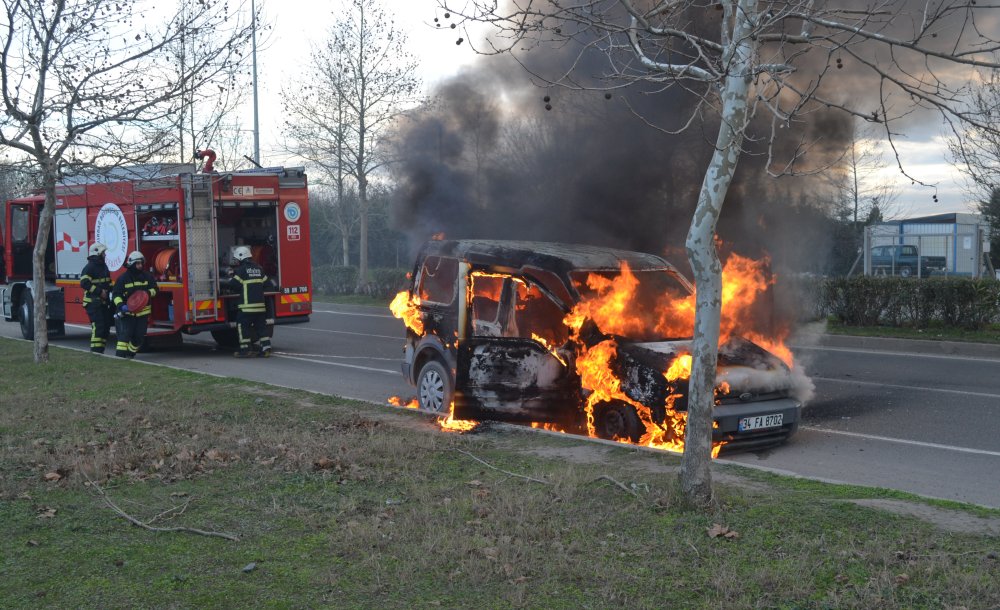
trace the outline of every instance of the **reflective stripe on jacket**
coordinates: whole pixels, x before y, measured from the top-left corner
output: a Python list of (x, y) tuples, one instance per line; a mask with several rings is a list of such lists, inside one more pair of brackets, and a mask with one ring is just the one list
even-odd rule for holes
[(82, 271), (80, 282), (81, 287), (84, 291), (84, 295), (82, 301), (85, 307), (93, 302), (101, 302), (107, 299), (101, 299), (101, 291), (106, 290), (110, 292), (112, 284), (109, 270), (101, 257), (88, 257), (88, 262)]
[(234, 276), (229, 281), (229, 287), (240, 295), (239, 310), (248, 313), (262, 313), (266, 312), (264, 293), (269, 278), (258, 265), (251, 260), (247, 259), (241, 262), (234, 272)]
[(129, 311), (130, 315), (141, 316), (148, 316), (151, 312), (152, 298), (156, 295), (158, 288), (156, 281), (149, 273), (141, 270), (137, 271), (130, 267), (116, 279), (112, 293), (112, 299), (116, 308), (124, 304), (133, 293), (142, 290), (148, 291), (150, 298), (150, 303), (138, 312)]

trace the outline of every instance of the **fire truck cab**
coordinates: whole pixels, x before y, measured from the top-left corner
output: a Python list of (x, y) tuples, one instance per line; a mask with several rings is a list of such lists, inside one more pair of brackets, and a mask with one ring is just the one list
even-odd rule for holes
[(48, 328), (52, 336), (64, 334), (66, 323), (90, 326), (82, 302), (83, 292), (79, 284), (89, 245), (97, 241), (107, 245), (106, 262), (114, 279), (122, 272), (127, 254), (135, 249), (144, 253), (147, 269), (159, 283), (159, 291), (153, 299), (148, 334), (153, 340), (209, 331), (220, 345), (234, 345), (237, 295), (228, 293), (225, 286), (234, 247), (250, 246), (254, 259), (279, 288), (267, 294), (269, 325), (308, 321), (311, 310), (311, 273), (307, 179), (302, 168), (272, 168), (222, 173), (195, 173), (193, 166), (169, 166), (175, 173), (165, 173), (162, 167), (128, 169), (116, 178), (68, 180), (57, 187), (56, 208), (46, 250), (44, 288), (32, 282), (32, 257), (45, 195), (37, 194), (5, 202), (2, 209), (3, 231), (0, 235), (0, 312), (6, 321), (19, 321), (23, 338), (34, 337), (34, 305), (40, 290), (46, 290)]

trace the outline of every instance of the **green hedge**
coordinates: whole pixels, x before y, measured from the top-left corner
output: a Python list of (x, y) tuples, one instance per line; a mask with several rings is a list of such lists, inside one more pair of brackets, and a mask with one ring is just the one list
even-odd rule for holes
[(927, 278), (861, 277), (823, 279), (821, 289), (826, 312), (847, 325), (858, 326), (907, 326), (921, 328), (934, 324), (941, 324), (952, 327), (974, 330), (1000, 321), (1000, 281), (991, 279), (953, 278)]
[(406, 277), (407, 270), (391, 268), (375, 268), (369, 270), (369, 282), (364, 286), (358, 287), (358, 268), (352, 267), (326, 265), (313, 267), (313, 283), (314, 291), (332, 295), (363, 294), (380, 299), (390, 298), (407, 286), (408, 281)]

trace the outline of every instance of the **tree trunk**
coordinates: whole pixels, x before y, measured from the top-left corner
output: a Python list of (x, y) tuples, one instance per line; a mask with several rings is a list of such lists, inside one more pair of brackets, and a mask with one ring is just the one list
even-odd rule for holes
[(359, 184), (359, 208), (360, 220), (359, 231), (360, 235), (359, 270), (358, 278), (359, 286), (362, 288), (368, 284), (368, 207), (366, 180), (362, 179)]
[(342, 244), (343, 264), (345, 267), (350, 266), (349, 259), (349, 239), (346, 234), (342, 234)]
[(47, 308), (45, 273), (45, 257), (54, 214), (55, 202), (55, 187), (56, 177), (50, 162), (45, 162), (44, 166), (43, 180), (45, 195), (45, 202), (40, 216), (36, 240), (33, 250), (32, 294), (34, 301), (34, 347), (33, 352), (34, 362), (38, 364), (49, 362), (48, 343), (48, 332), (46, 316)]
[(689, 384), (689, 400), (684, 452), (682, 458), (680, 485), (686, 500), (694, 506), (705, 507), (711, 504), (713, 497), (710, 466), (711, 462), (712, 415), (720, 330), (722, 285), (721, 266), (715, 247), (715, 228), (741, 153), (751, 80), (749, 69), (751, 57), (754, 52), (749, 34), (756, 13), (755, 0), (739, 0), (735, 10), (726, 11), (734, 21), (728, 65), (730, 70), (723, 85), (721, 123), (714, 154), (703, 181), (697, 205), (686, 240), (686, 248), (696, 284), (696, 313), (692, 349), (692, 372)]

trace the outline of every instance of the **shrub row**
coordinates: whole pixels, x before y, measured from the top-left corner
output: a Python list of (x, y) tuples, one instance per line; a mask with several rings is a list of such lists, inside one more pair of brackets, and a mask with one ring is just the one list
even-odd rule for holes
[(332, 295), (341, 295), (361, 293), (380, 299), (390, 298), (407, 286), (406, 269), (384, 268), (369, 269), (369, 281), (366, 285), (359, 287), (358, 282), (358, 269), (353, 267), (325, 265), (313, 267), (313, 285), (314, 291)]
[(822, 280), (815, 294), (820, 294), (826, 314), (834, 316), (844, 324), (858, 326), (909, 326), (921, 328), (934, 324), (973, 330), (1000, 321), (1000, 281), (991, 279), (943, 278), (910, 279), (860, 276), (847, 278), (829, 278)]

